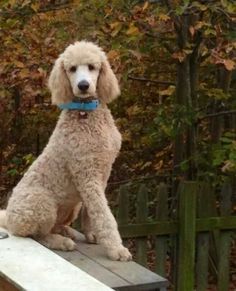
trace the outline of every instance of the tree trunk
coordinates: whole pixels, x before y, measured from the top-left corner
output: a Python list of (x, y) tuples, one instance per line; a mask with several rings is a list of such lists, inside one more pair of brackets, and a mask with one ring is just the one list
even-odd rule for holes
[[(183, 172), (182, 172), (180, 167), (182, 162), (187, 159), (190, 161), (192, 155), (193, 147), (192, 141), (193, 133), (190, 127), (184, 122), (180, 119), (177, 126), (177, 132), (174, 144), (174, 168), (175, 174), (180, 175), (184, 175), (187, 179), (190, 174), (190, 165), (188, 161), (188, 170)], [(177, 64), (177, 78), (176, 97), (175, 104), (177, 110), (183, 109), (185, 115), (188, 110), (191, 110), (192, 106), (191, 83), (190, 55), (186, 55), (185, 59)], [(183, 15), (182, 18), (182, 27), (181, 31), (177, 32), (177, 41), (180, 51), (187, 47), (186, 46), (188, 42), (189, 26), (189, 16)], [(192, 77), (195, 76), (193, 73)]]
[[(226, 117), (220, 116), (216, 116), (218, 117), (212, 118), (210, 126), (211, 130), (211, 139), (212, 143), (217, 143), (219, 140), (223, 132), (224, 128), (230, 128), (230, 126), (227, 126), (227, 122), (229, 124), (233, 124), (231, 118), (227, 116)], [(222, 65), (222, 67), (218, 69), (216, 79), (219, 88), (223, 90), (223, 92), (227, 94), (229, 91), (231, 81), (232, 73), (233, 72), (226, 70)], [(220, 101), (215, 101), (213, 107), (213, 112), (211, 113), (216, 113), (225, 109), (223, 103)]]

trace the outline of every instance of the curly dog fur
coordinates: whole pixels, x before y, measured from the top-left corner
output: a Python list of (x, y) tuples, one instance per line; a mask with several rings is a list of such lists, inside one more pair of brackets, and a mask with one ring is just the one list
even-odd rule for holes
[(129, 252), (123, 245), (118, 231), (117, 224), (110, 210), (104, 193), (111, 170), (112, 165), (120, 149), (121, 143), (121, 136), (107, 107), (108, 103), (117, 97), (120, 93), (118, 82), (109, 64), (105, 54), (97, 45), (85, 41), (81, 41), (69, 46), (59, 57), (56, 61), (49, 78), (49, 86), (54, 104), (59, 104), (71, 101), (74, 97), (76, 88), (68, 68), (72, 65), (82, 65), (93, 64), (98, 71), (95, 88), (100, 104), (97, 109), (88, 113), (87, 119), (81, 119), (77, 110), (63, 110), (47, 145), (42, 153), (31, 166), (14, 189), (6, 210), (0, 211), (0, 224), (8, 229), (12, 234), (20, 236), (30, 236), (49, 248), (65, 250), (75, 250), (76, 232), (69, 226), (77, 217), (83, 204), (83, 228), (88, 241), (100, 243), (104, 246), (109, 257), (114, 260), (130, 260), (131, 256)]

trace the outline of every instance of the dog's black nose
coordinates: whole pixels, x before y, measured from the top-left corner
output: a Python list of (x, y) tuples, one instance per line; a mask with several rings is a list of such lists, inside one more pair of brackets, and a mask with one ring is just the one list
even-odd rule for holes
[(78, 87), (82, 92), (86, 92), (89, 87), (89, 83), (85, 80), (83, 80), (78, 83)]

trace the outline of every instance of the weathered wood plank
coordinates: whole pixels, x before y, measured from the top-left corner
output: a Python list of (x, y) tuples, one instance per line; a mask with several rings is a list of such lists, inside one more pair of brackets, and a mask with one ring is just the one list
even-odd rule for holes
[[(177, 221), (161, 221), (163, 222), (146, 223), (123, 225), (119, 225), (119, 230), (123, 237), (127, 238), (147, 236), (148, 235), (159, 235), (178, 234), (178, 225)], [(211, 231), (216, 229), (227, 230), (232, 230), (236, 228), (236, 216), (227, 216), (223, 217), (218, 217), (200, 218), (196, 220), (196, 231), (199, 232)]]
[[(229, 266), (230, 250), (232, 235), (233, 234), (229, 231), (221, 231), (220, 234), (219, 246), (219, 250), (218, 255), (219, 253), (218, 268), (218, 290), (225, 291), (229, 290)], [(232, 189), (230, 184), (226, 183), (225, 183), (222, 188), (221, 195), (221, 201), (220, 206), (221, 214), (224, 215), (230, 215), (231, 209), (231, 205)]]
[(222, 232), (220, 235), (219, 248), (219, 252), (218, 271), (218, 290), (223, 291), (228, 291), (229, 289), (229, 265), (230, 259), (229, 261), (230, 253), (231, 237), (231, 233), (227, 232)]
[[(114, 283), (111, 287), (116, 290), (155, 290), (161, 288), (165, 288), (168, 284), (167, 280), (160, 276), (131, 261), (132, 262), (118, 262), (112, 261), (107, 258), (105, 251), (100, 245), (92, 245), (86, 243), (83, 235), (79, 233), (80, 239), (78, 243), (79, 252), (90, 259), (94, 262), (102, 267), (111, 272), (118, 277), (123, 281), (127, 282), (127, 286), (121, 285), (117, 285), (116, 287)], [(67, 257), (64, 252), (60, 252), (60, 255), (66, 259)], [(69, 262), (73, 263), (73, 257), (71, 257)], [(80, 267), (83, 268), (82, 264)]]
[[(112, 288), (119, 286), (125, 286), (129, 285), (129, 282), (123, 279), (114, 273), (109, 270), (105, 268), (101, 265), (80, 252), (81, 251), (65, 252), (59, 251), (55, 251), (55, 253), (62, 257), (66, 260), (87, 273), (93, 277), (100, 281), (106, 285)], [(77, 247), (80, 248), (80, 242)]]
[[(155, 239), (155, 250), (156, 256), (155, 265), (156, 273), (160, 274), (161, 276), (165, 276), (166, 257), (167, 253), (167, 248), (168, 236), (157, 236)], [(157, 197), (156, 218), (159, 221), (167, 220), (168, 218), (168, 191), (167, 187), (168, 186), (163, 183), (161, 183), (158, 190)]]
[(9, 235), (8, 238), (0, 240), (0, 277), (5, 278), (9, 278), (10, 283), (14, 281), (14, 286), (23, 290), (37, 291), (68, 290), (68, 285), (70, 291), (85, 290), (95, 291), (99, 290), (104, 291), (112, 290), (107, 286), (106, 286), (89, 275), (66, 261), (54, 253), (33, 240), (29, 238), (16, 237)]
[[(197, 244), (196, 275), (196, 279), (197, 291), (203, 291), (207, 290), (208, 282), (208, 270), (209, 264), (208, 266), (209, 256), (209, 233), (207, 232), (202, 232), (204, 233), (199, 233), (197, 237)], [(209, 217), (210, 212), (212, 203), (215, 203), (215, 201), (212, 201), (212, 197), (211, 193), (212, 189), (209, 185), (208, 183), (201, 183), (198, 190), (197, 197), (197, 216), (201, 218), (208, 217)]]
[(197, 231), (211, 231), (216, 229), (221, 230), (232, 230), (236, 228), (236, 216), (226, 216), (224, 217), (212, 217), (201, 219), (197, 219)]
[(209, 251), (209, 234), (207, 233), (200, 233), (197, 239), (197, 254), (196, 273), (196, 279), (197, 291), (203, 291), (207, 290), (208, 280), (208, 271)]
[[(137, 223), (143, 223), (147, 222), (148, 214), (148, 195), (146, 186), (142, 183), (138, 192), (137, 196), (136, 215), (136, 219)], [(138, 263), (144, 266), (148, 265), (147, 264), (147, 237), (136, 238), (136, 259)]]
[(195, 239), (196, 231), (195, 233), (196, 225), (196, 205), (197, 183), (193, 182), (184, 182), (180, 184), (180, 192), (179, 215), (179, 243), (178, 266), (178, 280), (177, 291), (187, 291), (194, 290), (194, 277), (195, 255)]
[(143, 223), (137, 224), (121, 225), (119, 226), (119, 230), (122, 236), (123, 237), (127, 238), (140, 237), (150, 235), (161, 235), (176, 234), (178, 230), (178, 226), (177, 221), (161, 221), (163, 222)]
[[(178, 242), (179, 244), (178, 237), (178, 224), (177, 227), (177, 231), (175, 234), (171, 234), (170, 237), (170, 258), (171, 270), (170, 274), (171, 280), (173, 283), (174, 290), (177, 290), (178, 280), (177, 276), (178, 270), (177, 266), (178, 262)], [(171, 187), (171, 191), (170, 210), (170, 218), (178, 223), (179, 213), (179, 197), (180, 187), (178, 187), (180, 182), (179, 179), (173, 179)]]
[[(216, 227), (216, 225), (212, 227), (214, 228), (209, 227), (209, 256), (208, 254), (209, 260), (209, 273), (215, 277), (217, 277), (216, 263), (218, 254), (217, 255), (217, 250), (216, 245), (218, 244), (219, 234), (219, 228)], [(215, 189), (216, 188), (211, 185), (208, 187), (210, 188), (207, 194), (206, 201), (209, 205), (208, 206), (208, 217), (218, 217), (218, 211), (216, 205), (216, 198)]]

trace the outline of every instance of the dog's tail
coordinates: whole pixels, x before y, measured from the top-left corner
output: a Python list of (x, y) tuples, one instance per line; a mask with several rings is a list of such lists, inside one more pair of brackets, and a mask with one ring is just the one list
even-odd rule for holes
[(0, 210), (0, 227), (6, 228), (6, 223), (7, 225), (6, 220), (6, 210)]

